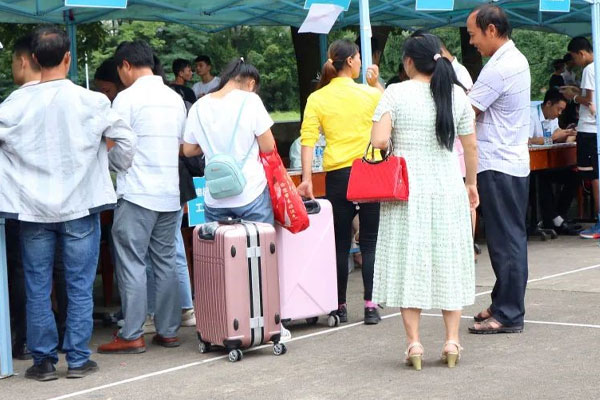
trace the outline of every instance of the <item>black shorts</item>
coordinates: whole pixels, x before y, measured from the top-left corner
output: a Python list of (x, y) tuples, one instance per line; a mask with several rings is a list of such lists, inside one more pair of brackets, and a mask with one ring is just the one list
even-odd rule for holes
[(578, 132), (576, 140), (577, 142), (577, 166), (581, 176), (584, 179), (589, 179), (593, 180), (599, 178), (597, 141), (597, 133)]

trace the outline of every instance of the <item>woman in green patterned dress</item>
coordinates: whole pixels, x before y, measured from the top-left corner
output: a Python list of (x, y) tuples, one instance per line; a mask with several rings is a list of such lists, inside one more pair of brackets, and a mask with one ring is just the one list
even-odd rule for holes
[[(450, 367), (454, 366), (460, 355), (461, 348), (458, 334), (462, 308), (474, 302), (475, 280), (470, 211), (478, 206), (479, 200), (476, 184), (477, 154), (474, 130), (474, 112), (462, 87), (458, 83), (450, 62), (441, 55), (440, 41), (435, 35), (417, 34), (405, 41), (403, 63), (410, 80), (390, 86), (385, 92), (375, 112), (371, 140), (374, 147), (387, 150), (389, 140), (393, 142), (394, 154), (406, 158), (410, 194), (407, 202), (382, 203), (374, 276), (374, 301), (401, 308), (408, 344), (406, 355), (407, 363), (419, 371), (424, 350), (419, 338), (419, 326), (421, 309), (442, 308), (446, 330), (446, 338), (441, 357)], [(457, 134), (465, 150), (466, 178), (464, 183), (453, 145)]]

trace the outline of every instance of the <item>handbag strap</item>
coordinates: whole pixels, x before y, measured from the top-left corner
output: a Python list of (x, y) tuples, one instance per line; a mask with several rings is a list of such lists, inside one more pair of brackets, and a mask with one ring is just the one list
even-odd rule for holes
[[(391, 154), (393, 154), (394, 150), (393, 143), (391, 139), (391, 137), (388, 141), (388, 148), (385, 155), (382, 160), (379, 161), (375, 160), (375, 158), (374, 154), (375, 148), (369, 140), (369, 142), (367, 147), (363, 156), (363, 161), (367, 162), (371, 164), (377, 164), (384, 161), (388, 159)], [(367, 157), (370, 147), (371, 149), (371, 159), (368, 159)]]

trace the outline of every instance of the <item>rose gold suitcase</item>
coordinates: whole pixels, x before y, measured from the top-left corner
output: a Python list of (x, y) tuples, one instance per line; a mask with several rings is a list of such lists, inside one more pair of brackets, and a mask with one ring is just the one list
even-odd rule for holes
[(233, 362), (241, 360), (243, 354), (241, 349), (257, 346), (269, 342), (274, 342), (273, 352), (276, 356), (286, 353), (285, 344), (279, 343), (281, 335), (279, 286), (275, 237), (275, 230), (271, 225), (237, 220), (233, 220), (213, 225), (202, 225), (195, 228), (193, 249), (194, 257), (195, 308), (200, 352), (204, 353), (211, 350), (211, 345), (223, 346), (229, 353), (229, 360)]

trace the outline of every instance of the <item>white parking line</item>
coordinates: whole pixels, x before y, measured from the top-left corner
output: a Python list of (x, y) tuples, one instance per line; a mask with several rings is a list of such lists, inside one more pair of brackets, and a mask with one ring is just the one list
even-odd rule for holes
[[(577, 269), (560, 273), (555, 274), (542, 277), (541, 278), (531, 279), (527, 281), (528, 284), (536, 282), (554, 278), (563, 276), (584, 271), (593, 269), (598, 268), (600, 267), (600, 263), (596, 265), (590, 266)], [(484, 295), (489, 294), (492, 292), (491, 290), (475, 294), (476, 297)]]
[[(107, 384), (51, 398), (47, 400), (59, 400), (71, 398), (113, 387), (146, 379), (152, 377), (165, 374), (216, 361), (226, 359), (228, 355), (223, 355), (170, 368)], [(357, 322), (338, 327), (324, 330), (292, 338), (285, 343), (302, 340), (314, 337), (334, 333), (343, 330), (358, 326), (363, 325), (363, 322)], [(548, 325), (600, 329), (600, 325), (554, 322), (525, 320), (526, 323)], [(599, 268), (600, 264), (577, 269), (530, 280), (527, 282), (530, 283), (563, 276), (592, 269)], [(244, 350), (245, 353), (270, 347), (272, 345), (264, 345)], [(400, 316), (400, 312), (383, 316), (382, 319), (388, 319)], [(422, 316), (435, 317), (442, 317), (442, 314), (434, 314), (422, 313)], [(491, 290), (475, 294), (479, 296), (490, 294)], [(463, 319), (472, 319), (472, 316), (462, 316)]]

